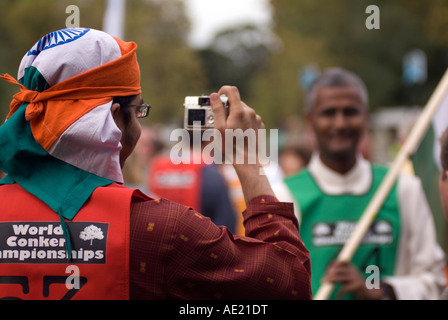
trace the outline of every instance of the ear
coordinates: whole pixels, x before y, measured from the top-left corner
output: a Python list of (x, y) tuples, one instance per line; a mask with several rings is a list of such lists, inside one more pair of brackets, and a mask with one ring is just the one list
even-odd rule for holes
[(113, 103), (111, 106), (111, 112), (114, 119), (116, 120), (119, 114), (120, 108), (120, 104), (118, 103)]
[(367, 109), (366, 112), (364, 114), (364, 125), (367, 131), (368, 130), (370, 129), (370, 117), (369, 112)]
[(305, 120), (305, 124), (308, 131), (312, 132), (313, 130), (312, 121), (312, 117), (311, 112), (305, 112), (304, 116)]
[(122, 132), (123, 132), (123, 129), (125, 126), (123, 121), (122, 112), (120, 112), (120, 104), (118, 103), (113, 103), (111, 106), (111, 113), (113, 117), (115, 123)]

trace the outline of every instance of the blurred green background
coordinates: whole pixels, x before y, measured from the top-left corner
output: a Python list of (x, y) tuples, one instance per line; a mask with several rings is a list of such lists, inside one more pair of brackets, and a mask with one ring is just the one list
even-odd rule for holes
[[(366, 149), (369, 157), (377, 162), (388, 163), (393, 160), (401, 143), (448, 66), (448, 0), (317, 0), (272, 0), (268, 3), (272, 13), (272, 21), (264, 26), (244, 22), (223, 30), (205, 47), (193, 47), (188, 40), (192, 24), (187, 15), (185, 0), (126, 0), (123, 40), (134, 41), (139, 45), (138, 56), (141, 69), (141, 83), (145, 102), (153, 106), (149, 117), (144, 119), (144, 123), (157, 129), (166, 142), (168, 132), (182, 123), (184, 96), (207, 94), (218, 90), (222, 85), (234, 85), (239, 87), (243, 100), (261, 115), (268, 129), (276, 128), (280, 130), (279, 148), (295, 139), (302, 144), (306, 137), (303, 115), (303, 102), (304, 90), (314, 76), (327, 67), (340, 66), (355, 72), (365, 81), (369, 91), (372, 125)], [(80, 9), (80, 26), (102, 29), (107, 0), (0, 0), (0, 73), (8, 73), (16, 77), (19, 64), (24, 54), (45, 34), (66, 27), (66, 6), (75, 5)], [(0, 120), (6, 117), (12, 96), (19, 89), (3, 81), (0, 84)], [(365, 9), (370, 5), (376, 5), (380, 11), (380, 29), (369, 30), (365, 24), (370, 15)], [(422, 68), (412, 69), (405, 61), (411, 52), (417, 52), (424, 55)], [(219, 9), (199, 19), (210, 19), (223, 14)], [(445, 222), (439, 211), (438, 228), (445, 228)], [(208, 0), (218, 3), (222, 8), (229, 3), (221, 0)], [(410, 78), (408, 71), (418, 71)], [(231, 10), (238, 12), (238, 5)], [(448, 248), (448, 239), (443, 247)], [(446, 232), (438, 230), (440, 235)]]
[[(178, 0), (127, 0), (123, 39), (137, 42), (139, 46), (138, 55), (142, 73), (142, 85), (145, 100), (154, 106), (148, 123), (164, 123), (177, 121), (182, 115), (183, 96), (206, 94), (218, 90), (222, 84), (238, 85), (244, 100), (261, 114), (268, 128), (280, 128), (285, 125), (285, 120), (302, 115), (303, 88), (302, 77), (313, 75), (312, 71), (338, 65), (356, 72), (365, 80), (370, 92), (370, 100), (372, 112), (383, 106), (424, 105), (447, 67), (448, 59), (448, 0), (433, 0), (429, 2), (414, 0), (368, 1), (360, 0), (271, 0), (273, 23), (266, 28), (248, 24), (239, 25), (219, 33), (208, 47), (198, 49), (190, 46), (187, 40), (191, 24), (185, 12), (185, 2)], [(43, 35), (54, 30), (64, 28), (67, 16), (64, 9), (69, 5), (77, 5), (80, 10), (80, 26), (102, 29), (106, 0), (1, 0), (0, 5), (2, 16), (0, 23), (0, 73), (9, 73), (15, 76), (22, 56)], [(403, 58), (411, 49), (420, 49), (427, 55), (427, 79), (422, 83), (406, 84), (403, 80)], [(0, 117), (5, 118), (11, 97), (17, 88), (4, 82), (0, 84)], [(368, 30), (364, 24), (369, 15), (365, 12), (367, 5), (376, 4), (380, 10), (380, 30)]]

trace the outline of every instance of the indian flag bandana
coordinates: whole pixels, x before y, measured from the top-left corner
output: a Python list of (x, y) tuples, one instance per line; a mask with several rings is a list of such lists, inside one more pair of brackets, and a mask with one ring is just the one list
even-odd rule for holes
[(50, 206), (60, 217), (71, 220), (88, 199), (96, 187), (123, 181), (119, 160), (121, 132), (114, 122), (110, 109), (114, 97), (135, 95), (141, 93), (139, 68), (136, 56), (137, 45), (132, 42), (126, 42), (111, 36), (104, 32), (87, 28), (72, 28), (52, 32), (41, 38), (24, 56), (19, 67), (17, 80), (7, 74), (0, 76), (0, 78), (20, 87), (20, 92), (14, 95), (6, 121), (0, 128), (0, 170), (8, 174), (0, 184), (17, 183)]

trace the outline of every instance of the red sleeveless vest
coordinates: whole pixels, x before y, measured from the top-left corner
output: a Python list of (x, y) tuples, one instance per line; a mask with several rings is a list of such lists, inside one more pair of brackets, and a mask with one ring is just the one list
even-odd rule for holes
[(204, 163), (198, 164), (186, 164), (182, 163), (178, 164), (173, 164), (169, 157), (165, 155), (161, 155), (151, 160), (151, 168), (148, 181), (148, 190), (149, 190), (156, 195), (176, 202), (192, 208), (200, 212), (201, 211), (201, 203), (202, 169), (205, 165)]
[[(65, 240), (58, 215), (39, 199), (27, 192), (17, 184), (0, 186), (0, 299), (129, 299), (129, 223), (131, 199), (135, 190), (115, 184), (104, 187), (98, 187), (73, 220), (66, 221), (70, 234), (72, 249), (72, 260), (68, 260), (65, 244)], [(137, 196), (143, 196), (136, 192)]]

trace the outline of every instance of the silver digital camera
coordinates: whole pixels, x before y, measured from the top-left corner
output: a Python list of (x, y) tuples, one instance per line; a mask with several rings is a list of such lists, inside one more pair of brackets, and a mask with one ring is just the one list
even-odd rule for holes
[[(197, 129), (203, 130), (214, 127), (214, 115), (210, 103), (210, 96), (188, 96), (185, 98), (184, 109), (184, 128), (188, 130)], [(221, 95), (220, 97), (226, 111), (226, 116), (228, 115), (229, 109), (228, 99), (226, 95)]]

